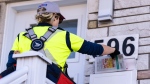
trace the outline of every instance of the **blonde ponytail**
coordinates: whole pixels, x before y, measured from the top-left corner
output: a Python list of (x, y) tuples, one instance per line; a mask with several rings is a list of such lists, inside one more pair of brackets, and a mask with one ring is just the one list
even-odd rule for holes
[(56, 13), (54, 13), (44, 12), (47, 10), (44, 8), (39, 8), (37, 11), (37, 15), (35, 17), (38, 23), (43, 23), (41, 22), (47, 23), (52, 22), (56, 15)]

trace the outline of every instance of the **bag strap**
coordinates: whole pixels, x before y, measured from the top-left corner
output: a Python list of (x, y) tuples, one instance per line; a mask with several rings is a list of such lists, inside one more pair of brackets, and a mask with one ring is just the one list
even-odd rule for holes
[[(46, 42), (49, 37), (56, 31), (57, 27), (49, 27), (47, 32), (42, 36), (39, 38), (43, 41)], [(33, 28), (28, 28), (30, 29), (26, 29), (27, 32), (29, 32), (24, 35), (29, 38), (33, 41), (33, 40), (37, 39), (37, 35), (34, 33)], [(70, 50), (72, 52), (73, 51), (71, 47), (70, 36), (70, 34), (67, 30), (66, 35), (66, 42), (67, 46)], [(69, 77), (67, 70), (68, 66), (66, 62), (64, 67), (57, 66), (60, 67), (61, 69), (64, 68), (64, 73)]]
[[(47, 32), (42, 36), (39, 38), (43, 41), (46, 42), (47, 39), (56, 31), (58, 27), (56, 27), (52, 26), (54, 27), (49, 27)], [(25, 36), (31, 40), (33, 41), (33, 40), (37, 39), (37, 36), (34, 31), (33, 28), (30, 28), (26, 29), (27, 33), (23, 35)]]
[[(40, 40), (41, 38), (44, 42), (45, 41), (49, 38), (52, 33), (54, 33), (54, 29), (56, 30), (56, 27), (53, 28), (55, 29), (51, 28), (47, 28), (49, 29), (47, 30), (52, 32), (50, 35), (50, 32), (47, 32), (46, 31), (45, 35), (40, 37)], [(29, 29), (30, 31), (29, 30), (30, 34), (28, 33), (26, 33), (23, 35), (30, 39), (32, 39), (37, 38), (37, 37), (34, 32), (33, 29), (34, 28), (25, 29), (28, 31)], [(70, 35), (70, 34), (67, 30), (66, 35), (66, 42), (67, 46), (72, 53), (73, 49), (71, 48)], [(19, 34), (18, 36), (18, 42), (19, 40)]]
[(33, 28), (29, 28), (25, 30), (27, 31), (26, 37), (30, 38), (31, 41), (32, 39), (32, 41), (38, 38), (37, 37), (37, 36), (34, 31)]
[(23, 35), (25, 36), (31, 40), (32, 40), (31, 46), (31, 50), (38, 51), (44, 54), (45, 54), (43, 48), (44, 48), (44, 44), (51, 35), (56, 31), (58, 27), (56, 27), (52, 26), (54, 27), (49, 27), (46, 33), (38, 39), (37, 36), (34, 31), (33, 28), (26, 29), (27, 33)]
[(68, 72), (67, 68), (68, 70), (68, 64), (66, 63), (64, 67), (65, 67), (64, 72), (66, 75), (67, 76), (69, 77)]
[(49, 37), (56, 31), (58, 27), (49, 27), (47, 32), (42, 36), (40, 37), (41, 41), (42, 39), (45, 43)]
[(63, 73), (69, 77), (67, 70), (68, 66), (68, 65), (69, 64), (65, 63), (64, 67), (61, 67), (61, 66), (57, 64), (58, 67), (62, 70), (63, 68)]

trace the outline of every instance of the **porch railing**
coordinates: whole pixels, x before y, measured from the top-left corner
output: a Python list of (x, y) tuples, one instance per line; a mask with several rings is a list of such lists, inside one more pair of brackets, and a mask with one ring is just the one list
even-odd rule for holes
[(47, 64), (51, 64), (52, 63), (51, 60), (49, 60), (46, 56), (41, 53), (33, 51), (31, 51), (21, 54), (16, 54), (12, 57), (17, 59), (17, 64), (16, 71), (1, 79), (0, 80), (0, 84), (56, 84), (54, 83), (48, 79), (46, 78), (46, 74)]

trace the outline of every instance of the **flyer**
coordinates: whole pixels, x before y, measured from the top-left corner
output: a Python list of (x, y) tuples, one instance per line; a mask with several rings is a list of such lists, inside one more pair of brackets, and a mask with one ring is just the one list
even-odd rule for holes
[(99, 73), (108, 72), (120, 71), (125, 70), (125, 67), (123, 59), (123, 55), (119, 54), (121, 55), (116, 56), (115, 60), (114, 58), (113, 60), (109, 55), (105, 56), (99, 56), (95, 58), (95, 73)]

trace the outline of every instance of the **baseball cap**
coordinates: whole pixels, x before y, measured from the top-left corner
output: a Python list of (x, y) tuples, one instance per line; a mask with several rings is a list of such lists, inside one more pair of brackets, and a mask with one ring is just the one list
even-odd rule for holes
[(41, 12), (36, 12), (39, 14), (47, 12), (52, 13), (56, 13), (61, 16), (60, 17), (61, 20), (66, 19), (64, 17), (60, 12), (60, 11), (59, 7), (56, 3), (47, 1), (48, 2), (45, 2), (39, 5), (38, 9), (43, 8), (45, 8), (45, 10)]

